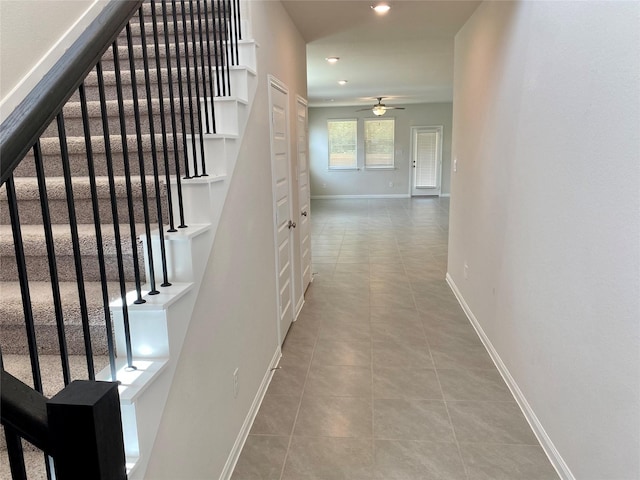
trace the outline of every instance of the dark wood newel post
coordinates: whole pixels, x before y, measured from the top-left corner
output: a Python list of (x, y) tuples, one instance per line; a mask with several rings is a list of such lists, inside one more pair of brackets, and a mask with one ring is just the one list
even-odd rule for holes
[(76, 380), (48, 401), (47, 408), (51, 445), (55, 452), (54, 458), (57, 480), (84, 478), (98, 480), (118, 480), (127, 479), (119, 397), (117, 383)]

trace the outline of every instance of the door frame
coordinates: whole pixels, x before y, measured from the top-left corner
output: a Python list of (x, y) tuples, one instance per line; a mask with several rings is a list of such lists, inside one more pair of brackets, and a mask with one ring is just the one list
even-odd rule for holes
[[(444, 130), (443, 125), (428, 125), (424, 126), (412, 126), (410, 130), (410, 147), (409, 170), (409, 197), (428, 196), (436, 196), (440, 197), (442, 194), (442, 166), (443, 162), (442, 157)], [(413, 164), (415, 152), (415, 139), (418, 131), (436, 131), (439, 135), (439, 140), (437, 152), (437, 180), (438, 184), (437, 188), (426, 190), (424, 194), (414, 194), (414, 190), (413, 186), (414, 180), (414, 171)]]
[[(286, 84), (273, 75), (268, 74), (268, 103), (270, 142), (271, 186), (272, 186), (272, 224), (274, 227), (274, 252), (276, 284), (277, 318), (277, 343), (281, 346), (287, 332), (281, 332), (282, 310), (280, 296), (278, 228), (277, 219), (275, 173), (273, 135), (273, 117), (272, 119), (273, 108), (272, 87), (277, 89), (281, 92), (286, 95), (286, 131), (287, 139), (286, 146), (289, 165), (287, 170), (289, 178), (288, 185), (289, 209), (289, 218), (293, 220), (293, 205), (291, 171), (291, 159), (289, 90)], [(290, 278), (289, 284), (291, 307), (291, 313), (292, 323), (295, 318), (295, 300), (294, 295), (295, 291), (294, 284), (296, 278), (293, 266), (294, 262), (293, 240), (292, 239), (293, 235), (290, 230), (289, 248)]]

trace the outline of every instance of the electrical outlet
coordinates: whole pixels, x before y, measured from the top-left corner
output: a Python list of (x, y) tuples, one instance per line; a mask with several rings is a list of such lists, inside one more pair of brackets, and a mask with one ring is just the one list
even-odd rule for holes
[(456, 171), (457, 173), (457, 158), (454, 158), (453, 167), (454, 174)]
[(239, 389), (239, 370), (237, 367), (233, 373), (233, 388), (234, 398), (237, 398), (238, 393)]
[(393, 188), (394, 185), (393, 182), (389, 182), (389, 188)]
[(323, 183), (322, 186), (322, 188), (326, 188), (327, 184), (325, 183)]
[(463, 270), (464, 279), (468, 279), (468, 276), (469, 268), (468, 264), (465, 260), (464, 265), (464, 272)]

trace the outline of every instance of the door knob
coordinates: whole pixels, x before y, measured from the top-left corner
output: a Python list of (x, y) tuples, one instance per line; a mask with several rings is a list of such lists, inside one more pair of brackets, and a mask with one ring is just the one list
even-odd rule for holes
[(303, 211), (302, 210), (301, 215), (306, 217), (308, 215), (307, 211)]
[(291, 220), (289, 220), (288, 227), (289, 229), (294, 228), (296, 227), (296, 223)]

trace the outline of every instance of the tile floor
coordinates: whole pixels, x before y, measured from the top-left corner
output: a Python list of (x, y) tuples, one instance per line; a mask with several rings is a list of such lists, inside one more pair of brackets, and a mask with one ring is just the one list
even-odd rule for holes
[(511, 395), (445, 281), (447, 257), (448, 199), (427, 198), (382, 200), (317, 200), (312, 202), (313, 257), (315, 278), (308, 290), (303, 310), (284, 341), (281, 369), (276, 371), (233, 474), (233, 480), (317, 480), (509, 479), (558, 479), (556, 474)]

